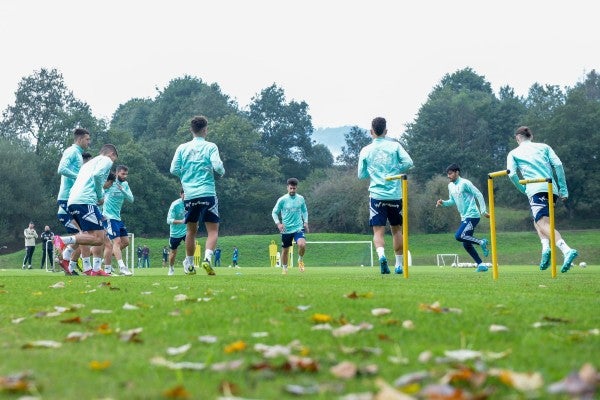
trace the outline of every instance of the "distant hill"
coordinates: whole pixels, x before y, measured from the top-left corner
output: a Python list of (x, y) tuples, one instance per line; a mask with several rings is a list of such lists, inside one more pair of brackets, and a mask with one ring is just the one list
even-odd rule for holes
[(335, 159), (341, 152), (342, 146), (345, 146), (345, 140), (344, 135), (351, 130), (352, 126), (341, 126), (343, 127), (323, 128), (319, 128), (314, 130), (312, 134), (312, 139), (318, 144), (322, 144), (326, 146), (330, 151)]

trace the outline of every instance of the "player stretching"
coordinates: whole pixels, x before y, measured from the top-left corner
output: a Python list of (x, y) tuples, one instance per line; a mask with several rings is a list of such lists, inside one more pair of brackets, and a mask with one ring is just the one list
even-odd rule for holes
[(110, 188), (105, 192), (103, 208), (103, 214), (105, 218), (104, 225), (107, 234), (112, 243), (112, 254), (118, 262), (120, 275), (131, 276), (132, 274), (128, 267), (123, 261), (122, 256), (122, 252), (129, 244), (128, 233), (126, 227), (121, 218), (121, 210), (125, 200), (133, 203), (134, 197), (127, 181), (128, 173), (128, 167), (124, 165), (119, 165), (116, 169), (116, 180)]
[(372, 143), (362, 148), (359, 155), (358, 168), (358, 179), (365, 179), (370, 178), (369, 192), (370, 198), (370, 218), (369, 223), (373, 230), (373, 239), (379, 259), (381, 274), (390, 274), (384, 247), (385, 243), (385, 227), (388, 220), (391, 228), (396, 261), (396, 267), (395, 272), (399, 274), (403, 273), (403, 260), (402, 253), (403, 249), (402, 236), (402, 193), (401, 182), (397, 180), (386, 181), (386, 177), (404, 173), (413, 166), (413, 162), (409, 155), (399, 143), (385, 138), (387, 132), (385, 119), (380, 116), (372, 120), (371, 135), (373, 139)]
[(489, 255), (489, 251), (487, 247), (488, 241), (485, 239), (478, 239), (473, 236), (475, 227), (478, 225), (481, 215), (489, 218), (482, 193), (474, 186), (470, 180), (460, 177), (460, 167), (456, 164), (451, 164), (446, 169), (446, 173), (450, 181), (448, 185), (449, 199), (447, 200), (438, 199), (436, 203), (436, 207), (442, 206), (447, 207), (456, 205), (461, 218), (461, 223), (455, 234), (455, 239), (463, 244), (463, 246), (467, 252), (473, 259), (477, 265), (477, 272), (485, 272), (489, 269), (483, 263), (478, 253), (472, 244), (477, 244), (481, 246), (485, 258)]
[(282, 263), (282, 274), (287, 274), (287, 263), (289, 260), (289, 249), (292, 245), (292, 241), (296, 242), (298, 246), (298, 265), (300, 272), (304, 272), (305, 267), (303, 257), (305, 253), (306, 245), (305, 232), (309, 233), (308, 220), (308, 212), (304, 197), (297, 193), (298, 180), (290, 177), (287, 181), (287, 194), (280, 197), (277, 201), (272, 211), (272, 217), (282, 235), (282, 253), (281, 257)]
[[(76, 128), (73, 134), (74, 138), (74, 143), (63, 152), (57, 171), (61, 178), (60, 188), (57, 198), (58, 209), (57, 216), (58, 220), (65, 226), (68, 234), (74, 234), (79, 232), (79, 227), (75, 224), (67, 210), (67, 202), (73, 185), (83, 164), (83, 152), (89, 147), (90, 141), (90, 134), (86, 129), (80, 128)], [(64, 249), (68, 256), (66, 259), (62, 254), (62, 260), (59, 260), (61, 266), (64, 270), (66, 275), (79, 275), (76, 271), (76, 262), (80, 252), (77, 246), (69, 246), (69, 249)], [(54, 247), (59, 251), (63, 250), (55, 235)], [(73, 263), (69, 263), (72, 255), (75, 260)]]
[(170, 227), (169, 247), (170, 251), (168, 260), (169, 264), (169, 268), (168, 275), (170, 276), (175, 274), (174, 266), (176, 259), (177, 249), (183, 240), (185, 243), (186, 235), (185, 213), (184, 198), (184, 193), (182, 189), (180, 192), (180, 198), (172, 202), (169, 208), (167, 218), (167, 223)]
[[(533, 134), (528, 127), (523, 126), (516, 129), (515, 138), (519, 146), (508, 153), (507, 160), (507, 167), (509, 171), (509, 177), (517, 189), (528, 196), (535, 227), (542, 243), (542, 255), (540, 265), (540, 270), (548, 269), (550, 262), (550, 232), (548, 187), (546, 182), (526, 184), (526, 186), (519, 184), (518, 169), (524, 179), (553, 178), (553, 169), (557, 179), (552, 179), (553, 190), (555, 194), (558, 185), (558, 196), (554, 195), (553, 203), (559, 197), (565, 202), (569, 196), (562, 162), (549, 145), (532, 142)], [(564, 273), (569, 270), (573, 261), (578, 255), (577, 250), (570, 248), (556, 229), (555, 231), (556, 246), (563, 252), (564, 261), (560, 272)]]
[[(113, 163), (118, 157), (117, 149), (111, 144), (105, 144), (101, 149), (99, 155), (83, 165), (73, 185), (69, 196), (67, 208), (71, 216), (80, 228), (80, 232), (72, 236), (61, 237), (56, 235), (54, 240), (61, 248), (66, 244), (76, 244), (94, 246), (100, 246), (104, 243), (105, 233), (102, 223), (102, 215), (97, 204), (103, 204), (104, 186)], [(102, 275), (98, 264), (98, 270), (89, 271), (93, 269), (84, 263), (84, 268), (91, 275)], [(89, 253), (83, 255), (89, 258)]]
[(208, 122), (204, 116), (196, 116), (191, 121), (192, 140), (179, 146), (176, 151), (171, 163), (170, 172), (180, 178), (184, 193), (184, 201), (186, 212), (185, 220), (187, 228), (185, 241), (186, 249), (186, 257), (183, 264), (185, 274), (195, 274), (194, 263), (195, 242), (197, 234), (199, 221), (204, 222), (207, 232), (205, 255), (202, 264), (208, 275), (216, 275), (210, 262), (218, 239), (219, 222), (218, 203), (215, 187), (214, 172), (224, 176), (225, 170), (216, 144), (206, 141)]

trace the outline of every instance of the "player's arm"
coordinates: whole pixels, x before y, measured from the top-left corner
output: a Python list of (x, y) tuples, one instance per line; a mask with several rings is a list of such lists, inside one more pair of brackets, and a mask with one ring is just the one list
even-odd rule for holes
[(517, 166), (513, 157), (509, 154), (507, 157), (507, 165), (506, 169), (510, 171), (508, 175), (508, 176), (510, 180), (513, 184), (520, 192), (524, 194), (526, 193), (525, 186), (519, 183), (519, 177), (516, 171), (517, 171)]
[(470, 191), (472, 192), (475, 197), (479, 206), (479, 210), (480, 214), (487, 218), (489, 217), (489, 216), (485, 202), (485, 200), (480, 190), (471, 183), (468, 186)]
[(211, 152), (210, 158), (213, 169), (216, 172), (221, 176), (225, 175), (225, 171), (223, 163), (220, 157), (218, 149), (215, 144), (214, 149), (214, 150), (215, 151)]
[(76, 179), (78, 174), (77, 172), (69, 168), (71, 158), (74, 156), (72, 153), (67, 151), (63, 155), (59, 163), (57, 171), (59, 175), (74, 179)]
[(304, 228), (307, 233), (309, 232), (308, 219), (308, 213), (306, 203), (307, 202), (303, 201), (301, 208), (302, 215), (303, 225)]
[(272, 217), (274, 221), (280, 232), (282, 232), (285, 228), (281, 221), (279, 217), (282, 199), (279, 199), (276, 204), (272, 211)]
[(181, 177), (182, 169), (182, 165), (181, 152), (180, 147), (178, 147), (175, 153), (171, 163), (170, 169), (170, 173), (180, 178)]
[(412, 159), (409, 155), (401, 145), (398, 145), (398, 146), (399, 168), (401, 172), (402, 173), (403, 173), (407, 171), (414, 166), (414, 163)]
[(560, 159), (553, 150), (552, 148), (548, 147), (548, 157), (556, 175), (557, 180), (556, 180), (559, 190), (558, 194), (560, 198), (564, 199), (568, 199), (568, 190), (566, 182), (566, 177), (564, 172), (564, 168)]
[(363, 148), (361, 151), (359, 155), (358, 168), (358, 178), (361, 179), (365, 179), (369, 178), (368, 168), (367, 168), (365, 152)]

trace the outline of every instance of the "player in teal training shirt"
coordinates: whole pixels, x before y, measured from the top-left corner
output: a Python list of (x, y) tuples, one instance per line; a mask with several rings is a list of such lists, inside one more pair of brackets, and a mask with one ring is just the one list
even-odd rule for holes
[(272, 211), (272, 217), (278, 229), (282, 235), (282, 253), (281, 257), (282, 263), (282, 273), (287, 275), (287, 265), (289, 257), (289, 249), (292, 245), (293, 240), (298, 244), (298, 265), (300, 272), (304, 272), (305, 268), (303, 259), (306, 248), (306, 242), (305, 233), (309, 232), (308, 223), (308, 213), (306, 203), (304, 197), (297, 193), (298, 180), (290, 177), (287, 181), (287, 194), (280, 197), (277, 201)]
[(395, 273), (403, 273), (402, 267), (403, 263), (402, 254), (403, 249), (402, 236), (402, 190), (400, 180), (385, 181), (386, 177), (405, 173), (414, 165), (411, 158), (401, 145), (396, 141), (386, 139), (387, 130), (385, 118), (379, 117), (373, 119), (371, 129), (372, 143), (362, 148), (360, 152), (358, 164), (358, 179), (365, 179), (370, 178), (369, 192), (370, 200), (370, 218), (369, 223), (373, 230), (373, 240), (379, 258), (381, 273), (386, 274), (390, 273), (385, 254), (385, 238), (384, 238), (386, 222), (389, 221), (391, 227), (396, 261)]
[(463, 243), (463, 246), (467, 252), (473, 259), (477, 265), (477, 272), (484, 272), (488, 270), (487, 266), (483, 265), (482, 260), (473, 245), (476, 244), (481, 246), (485, 257), (489, 256), (489, 251), (487, 247), (488, 241), (485, 239), (478, 239), (473, 236), (475, 227), (479, 224), (481, 214), (489, 218), (482, 193), (474, 186), (470, 180), (460, 177), (460, 167), (456, 164), (451, 164), (446, 169), (446, 173), (450, 181), (448, 185), (449, 199), (447, 200), (438, 199), (436, 203), (436, 207), (442, 206), (447, 207), (456, 205), (461, 218), (461, 223), (455, 234), (455, 239)]
[(180, 192), (180, 198), (172, 202), (169, 208), (167, 218), (167, 223), (170, 227), (169, 247), (170, 251), (169, 256), (169, 270), (168, 275), (174, 275), (175, 272), (174, 267), (178, 248), (182, 241), (185, 241), (187, 228), (185, 222), (185, 208), (183, 199), (184, 195), (183, 188)]
[[(553, 203), (558, 197), (565, 201), (568, 197), (568, 192), (564, 170), (561, 161), (550, 146), (545, 144), (532, 142), (533, 134), (528, 127), (524, 126), (517, 128), (515, 138), (519, 146), (508, 153), (507, 160), (507, 168), (510, 179), (517, 189), (528, 196), (533, 218), (534, 225), (542, 243), (542, 255), (540, 265), (541, 270), (548, 269), (550, 262), (550, 232), (548, 186), (546, 182), (523, 185), (519, 183), (519, 177), (516, 172), (519, 171), (523, 179), (551, 178), (554, 196)], [(573, 261), (578, 255), (577, 250), (570, 248), (556, 229), (555, 231), (556, 246), (563, 252), (564, 261), (560, 272), (564, 273), (569, 270)], [(557, 179), (552, 179), (555, 173)]]
[(191, 124), (192, 140), (179, 146), (176, 151), (171, 163), (170, 172), (180, 178), (184, 193), (184, 202), (186, 210), (186, 219), (187, 230), (185, 242), (186, 246), (186, 258), (184, 262), (184, 274), (195, 274), (193, 262), (199, 220), (204, 222), (207, 232), (204, 260), (201, 265), (209, 275), (216, 275), (210, 263), (218, 238), (219, 221), (218, 202), (215, 188), (214, 171), (223, 177), (225, 170), (216, 144), (206, 141), (208, 129), (208, 122), (205, 116), (197, 116), (192, 119)]
[(121, 211), (124, 201), (134, 203), (134, 197), (127, 181), (128, 173), (128, 167), (124, 165), (119, 165), (116, 169), (116, 179), (112, 186), (105, 191), (103, 207), (104, 224), (106, 232), (112, 244), (112, 253), (117, 261), (120, 273), (127, 276), (132, 275), (128, 267), (124, 262), (122, 258), (122, 251), (128, 247), (129, 243), (128, 233), (125, 225), (121, 217)]

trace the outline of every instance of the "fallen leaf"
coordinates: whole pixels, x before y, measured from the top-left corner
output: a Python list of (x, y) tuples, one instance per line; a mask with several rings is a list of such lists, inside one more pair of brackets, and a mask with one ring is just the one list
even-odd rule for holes
[(165, 390), (162, 395), (167, 398), (174, 399), (190, 399), (192, 394), (188, 392), (183, 386), (180, 385), (173, 388)]
[(344, 361), (340, 363), (331, 367), (330, 371), (336, 378), (345, 379), (350, 379), (355, 377), (358, 371), (356, 364), (348, 361)]
[(65, 282), (60, 281), (48, 287), (56, 289), (61, 289), (65, 287)]
[(374, 381), (376, 385), (379, 389), (374, 398), (374, 400), (416, 400), (416, 398), (403, 393), (397, 390), (388, 384), (382, 378), (378, 378)]
[(18, 324), (22, 322), (27, 318), (25, 317), (21, 317), (19, 318), (13, 319), (10, 321), (14, 324)]
[(376, 308), (371, 310), (371, 314), (374, 316), (379, 316), (386, 315), (391, 313), (391, 310), (386, 308)]
[(143, 330), (143, 328), (139, 327), (140, 328), (129, 329), (131, 330), (124, 331), (119, 334), (120, 340), (126, 342), (130, 342), (141, 343), (142, 341), (139, 337), (139, 336)]
[(93, 309), (90, 312), (93, 314), (108, 314), (114, 312), (111, 310)]
[(475, 359), (480, 359), (482, 356), (482, 352), (466, 349), (459, 349), (461, 350), (445, 351), (444, 353), (447, 357), (455, 361), (462, 362)]
[(59, 348), (63, 345), (59, 342), (58, 342), (50, 340), (38, 340), (40, 341), (35, 341), (29, 342), (23, 345), (22, 347), (23, 349), (40, 348)]
[(269, 336), (269, 332), (253, 332), (251, 335), (252, 337), (257, 338), (262, 338), (267, 337)]
[(191, 347), (191, 344), (186, 344), (179, 347), (170, 347), (166, 349), (167, 354), (172, 356), (186, 353)]
[(441, 307), (441, 306), (439, 302), (435, 302), (429, 305), (427, 304), (420, 304), (419, 309), (423, 311), (429, 311), (437, 313), (458, 313), (458, 314), (462, 313), (462, 310), (457, 308)]
[(236, 360), (218, 363), (216, 363), (211, 366), (211, 370), (219, 372), (232, 371), (240, 369), (243, 365), (244, 360), (239, 359), (241, 360)]
[(200, 342), (207, 343), (216, 343), (218, 340), (217, 336), (205, 335), (203, 336), (199, 336), (198, 339)]
[(324, 323), (326, 324), (321, 324), (315, 325), (310, 329), (312, 330), (332, 330), (332, 326), (328, 323)]
[(81, 318), (79, 316), (75, 316), (75, 317), (59, 321), (62, 323), (73, 323), (80, 324), (81, 322)]
[(410, 320), (406, 320), (402, 322), (402, 327), (407, 330), (413, 330), (415, 327), (414, 322)]
[(287, 346), (279, 345), (275, 345), (271, 346), (259, 343), (254, 345), (254, 350), (262, 354), (266, 358), (274, 358), (279, 356), (283, 356), (288, 357), (291, 353), (291, 348)]
[(230, 396), (236, 396), (238, 395), (240, 391), (239, 387), (235, 384), (231, 382), (227, 381), (222, 381), (219, 385), (219, 391), (224, 395), (231, 399), (232, 397)]
[(500, 381), (510, 387), (512, 387), (520, 391), (526, 392), (536, 390), (543, 386), (543, 378), (539, 372), (527, 373), (520, 373), (503, 369), (491, 369), (489, 372), (490, 375), (499, 377)]
[(560, 381), (550, 384), (547, 389), (548, 393), (553, 394), (559, 394), (564, 393), (568, 395), (572, 398), (583, 399), (593, 399), (600, 383), (600, 375), (592, 365), (586, 362), (579, 372), (572, 372)]
[(418, 357), (418, 361), (422, 363), (427, 363), (432, 359), (433, 355), (433, 354), (431, 351), (427, 350), (422, 352), (421, 352)]
[(493, 333), (502, 332), (506, 332), (510, 330), (506, 327), (507, 326), (493, 324), (489, 326), (489, 332)]
[(126, 302), (123, 306), (122, 308), (125, 310), (137, 310), (140, 308), (137, 306), (133, 305)]
[(245, 342), (241, 340), (239, 340), (228, 345), (224, 347), (224, 352), (230, 354), (228, 353), (240, 352), (246, 349), (247, 346)]
[(111, 366), (111, 362), (107, 360), (103, 361), (100, 361), (94, 360), (89, 363), (89, 368), (92, 370), (98, 371), (100, 370), (104, 370), (110, 367)]
[(65, 339), (65, 341), (70, 342), (80, 342), (86, 339), (91, 336), (92, 336), (92, 333), (76, 332), (70, 332)]
[(317, 313), (315, 314), (313, 314), (311, 318), (313, 322), (320, 324), (327, 323), (331, 322), (333, 319), (330, 315)]
[(298, 305), (297, 308), (300, 311), (307, 311), (312, 306), (308, 305)]
[(202, 363), (184, 362), (173, 362), (166, 359), (162, 357), (155, 357), (150, 360), (150, 364), (157, 366), (162, 366), (172, 370), (201, 370), (205, 369), (206, 365)]
[(33, 374), (30, 372), (24, 372), (5, 376), (0, 376), (0, 393), (6, 392), (13, 393), (23, 393), (36, 392), (36, 388), (33, 379)]

